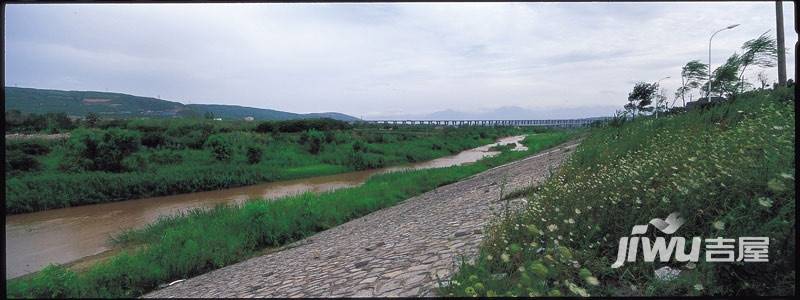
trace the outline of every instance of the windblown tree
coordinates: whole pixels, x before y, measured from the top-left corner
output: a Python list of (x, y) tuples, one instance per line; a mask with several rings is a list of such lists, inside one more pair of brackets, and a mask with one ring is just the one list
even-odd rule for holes
[(765, 32), (757, 38), (745, 42), (741, 48), (743, 50), (743, 54), (739, 57), (739, 67), (740, 67), (738, 79), (739, 83), (739, 92), (743, 92), (745, 83), (743, 77), (746, 70), (749, 66), (758, 66), (764, 68), (774, 67), (777, 59), (777, 49), (775, 39), (767, 35), (767, 32)]
[(635, 117), (639, 113), (643, 111), (652, 111), (654, 108), (650, 106), (652, 103), (658, 89), (658, 83), (651, 83), (639, 82), (634, 85), (633, 91), (629, 93), (628, 102), (624, 107), (626, 111), (630, 112)]
[[(773, 67), (777, 58), (777, 49), (775, 40), (765, 32), (757, 38), (748, 41), (743, 44), (741, 48), (744, 52), (740, 55), (735, 53), (722, 65), (713, 72), (712, 77), (712, 93), (716, 92), (722, 96), (730, 96), (744, 91), (745, 88), (751, 84), (744, 80), (744, 75), (748, 67), (755, 66), (766, 68)], [(707, 86), (703, 87), (707, 90)]]
[[(684, 107), (686, 103), (685, 95), (691, 94), (691, 91), (702, 86), (702, 82), (707, 79), (708, 75), (707, 69), (708, 65), (703, 63), (698, 60), (692, 60), (683, 67), (681, 73), (681, 87), (679, 87), (675, 94), (676, 98), (681, 98)], [(674, 100), (673, 105), (674, 107)]]
[[(712, 87), (709, 96), (713, 96), (715, 92), (721, 96), (728, 96), (733, 95), (737, 92), (739, 84), (739, 77), (738, 77), (741, 64), (739, 53), (735, 53), (727, 59), (725, 63), (713, 71), (711, 83)], [(708, 85), (704, 85), (703, 90), (708, 93)]]

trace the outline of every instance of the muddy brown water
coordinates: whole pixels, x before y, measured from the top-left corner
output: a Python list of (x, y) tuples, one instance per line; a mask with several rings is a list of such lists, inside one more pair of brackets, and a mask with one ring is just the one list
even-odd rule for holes
[(162, 216), (172, 215), (196, 208), (209, 208), (220, 203), (241, 203), (249, 199), (258, 198), (271, 199), (306, 192), (313, 192), (317, 193), (341, 188), (358, 186), (366, 181), (372, 175), (402, 170), (436, 168), (451, 166), (474, 162), (484, 157), (500, 153), (488, 150), (493, 145), (517, 142), (519, 146), (513, 150), (527, 150), (519, 143), (525, 136), (514, 136), (500, 139), (495, 143), (463, 151), (458, 154), (418, 163), (386, 168), (275, 182), (219, 190), (131, 200), (48, 210), (39, 212), (6, 216), (5, 230), (6, 244), (6, 278), (13, 278), (37, 271), (50, 263), (65, 264), (91, 256), (99, 255), (112, 249), (108, 238), (127, 229), (140, 228), (155, 221)]

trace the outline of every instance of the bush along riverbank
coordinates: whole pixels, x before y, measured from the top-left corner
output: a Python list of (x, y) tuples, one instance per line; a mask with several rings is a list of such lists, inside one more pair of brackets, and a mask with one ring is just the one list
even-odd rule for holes
[(376, 175), (361, 186), (317, 194), (308, 193), (279, 199), (274, 201), (252, 200), (240, 205), (222, 205), (209, 210), (195, 210), (182, 215), (165, 218), (143, 229), (124, 233), (115, 240), (119, 245), (137, 249), (123, 252), (105, 261), (100, 262), (79, 273), (74, 272), (62, 266), (50, 266), (33, 275), (7, 281), (7, 296), (15, 298), (96, 297), (135, 297), (173, 280), (190, 277), (243, 260), (261, 249), (283, 245), (380, 209), (391, 206), (405, 199), (462, 179), (495, 166), (516, 160), (564, 142), (576, 134), (575, 132), (557, 131), (530, 135), (521, 143), (528, 147), (528, 151), (505, 151), (496, 156), (488, 157), (471, 164), (444, 168), (407, 171)]
[(501, 137), (548, 130), (539, 128), (481, 127), (449, 128), (427, 128), (366, 126), (354, 128), (347, 123), (330, 120), (305, 120), (261, 123), (257, 125), (251, 122), (177, 119), (173, 120), (110, 120), (96, 124), (94, 128), (79, 128), (70, 132), (69, 140), (40, 140), (6, 141), (6, 160), (5, 205), (7, 214), (21, 213), (72, 206), (219, 189), (265, 182), (319, 176), (429, 160), (490, 143)]
[[(619, 125), (593, 129), (563, 168), (543, 184), (524, 193), (528, 201), (527, 207), (489, 225), (478, 256), (471, 262), (463, 261), (450, 281), (441, 285), (440, 294), (454, 296), (565, 296), (710, 295), (793, 295), (795, 290), (796, 233), (795, 229), (795, 116), (793, 100), (783, 100), (786, 90), (746, 92), (733, 101), (710, 108), (676, 115), (641, 118)], [(613, 269), (621, 237), (632, 237), (632, 226), (646, 224), (654, 218), (665, 219), (675, 211), (686, 221), (671, 237), (686, 237), (685, 253), (690, 253), (693, 236), (703, 239), (698, 262), (679, 262), (672, 255), (667, 262), (643, 262), (641, 243), (635, 260)], [(719, 237), (736, 240), (726, 244), (739, 248), (740, 237), (768, 237), (768, 262), (713, 262), (706, 259), (708, 240)], [(664, 234), (651, 225), (644, 236), (653, 241)], [(674, 276), (656, 275), (665, 266), (672, 268)], [(738, 257), (741, 249), (732, 249)]]

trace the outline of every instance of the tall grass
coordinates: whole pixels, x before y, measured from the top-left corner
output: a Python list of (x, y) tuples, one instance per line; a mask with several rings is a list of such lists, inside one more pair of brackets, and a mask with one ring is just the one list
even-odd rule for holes
[(466, 165), (443, 168), (398, 172), (374, 176), (361, 186), (317, 194), (310, 193), (273, 200), (252, 200), (240, 205), (221, 205), (209, 210), (197, 209), (182, 215), (165, 218), (143, 229), (125, 233), (116, 239), (118, 243), (129, 246), (144, 245), (136, 250), (124, 252), (106, 261), (98, 263), (82, 273), (76, 273), (61, 266), (50, 266), (28, 278), (7, 281), (7, 296), (15, 298), (68, 297), (135, 297), (153, 289), (160, 284), (197, 275), (241, 260), (266, 247), (282, 245), (380, 209), (391, 206), (403, 200), (482, 171), (526, 156), (565, 141), (571, 136), (571, 132), (553, 132), (532, 135), (522, 142), (530, 149), (526, 151), (510, 151)]
[[(69, 149), (61, 143), (50, 143), (48, 152), (31, 159), (30, 149), (12, 143), (8, 144), (6, 150), (20, 152), (21, 163), (35, 163), (36, 170), (7, 172), (5, 199), (6, 214), (11, 214), (88, 204), (219, 189), (272, 181), (325, 175), (369, 168), (375, 168), (432, 159), (492, 142), (498, 137), (540, 130), (529, 128), (491, 128), (401, 129), (359, 128), (351, 130), (325, 132), (326, 138), (321, 143), (319, 152), (312, 155), (302, 137), (307, 133), (260, 133), (243, 131), (242, 124), (202, 123), (178, 119), (173, 121), (161, 120), (129, 120), (126, 131), (141, 133), (143, 143), (148, 135), (154, 132), (161, 134), (160, 128), (169, 134), (146, 143), (159, 144), (154, 148), (142, 146), (131, 155), (134, 159), (126, 159), (122, 161), (127, 170), (123, 172), (93, 171), (66, 171), (59, 167), (69, 162), (75, 155), (68, 155)], [(202, 145), (209, 139), (225, 144), (231, 153), (228, 159), (219, 162), (209, 147), (194, 148), (197, 144)], [(263, 153), (253, 165), (247, 155), (248, 149), (256, 146)], [(135, 161), (132, 167), (127, 161)], [(5, 162), (9, 166), (9, 155)]]
[[(456, 296), (523, 296), (738, 295), (793, 295), (795, 286), (795, 151), (794, 102), (781, 100), (780, 91), (750, 92), (729, 103), (705, 110), (658, 118), (643, 118), (621, 126), (593, 129), (563, 168), (541, 186), (527, 190), (528, 206), (520, 212), (498, 220), (489, 227), (478, 257), (471, 263), (463, 262), (450, 282), (441, 288), (441, 294)], [(634, 225), (645, 224), (653, 218), (664, 218), (672, 212), (679, 212), (686, 221), (675, 236), (708, 238), (769, 237), (769, 263), (732, 263), (706, 262), (704, 252), (697, 264), (671, 262), (657, 263), (633, 262), (614, 270), (610, 267), (616, 258), (619, 238), (629, 236)], [(665, 265), (682, 271), (674, 281), (655, 278), (654, 270)], [(656, 234), (651, 231), (647, 235), (652, 239)]]

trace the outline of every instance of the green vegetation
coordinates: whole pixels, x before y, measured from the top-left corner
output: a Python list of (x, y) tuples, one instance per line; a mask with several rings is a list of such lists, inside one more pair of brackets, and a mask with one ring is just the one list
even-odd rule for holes
[[(795, 116), (793, 100), (785, 100), (790, 88), (745, 92), (725, 103), (705, 109), (655, 118), (643, 118), (593, 129), (564, 166), (542, 185), (515, 193), (527, 195), (529, 205), (522, 210), (495, 221), (488, 229), (478, 257), (473, 263), (463, 262), (451, 281), (440, 289), (441, 294), (456, 296), (515, 296), (746, 295), (793, 295), (795, 286), (795, 148)], [(616, 258), (619, 238), (629, 236), (634, 225), (645, 224), (653, 218), (663, 218), (673, 212), (679, 212), (686, 221), (676, 236), (710, 238), (769, 237), (769, 263), (732, 263), (706, 262), (703, 251), (699, 263), (646, 263), (639, 260), (616, 269), (610, 267)], [(666, 281), (655, 278), (654, 270), (666, 265), (682, 270), (675, 280)], [(652, 238), (657, 235), (651, 229), (646, 236)]]
[(320, 113), (300, 114), (268, 109), (255, 108), (232, 105), (215, 105), (197, 104), (185, 105), (181, 103), (148, 97), (143, 97), (117, 93), (90, 91), (69, 91), (25, 88), (5, 87), (5, 96), (4, 107), (6, 112), (14, 110), (25, 113), (43, 114), (48, 113), (61, 113), (72, 116), (85, 116), (90, 113), (94, 113), (100, 116), (109, 118), (152, 117), (156, 118), (175, 117), (190, 117), (199, 118), (205, 116), (211, 116), (228, 120), (242, 120), (246, 117), (252, 117), (256, 120), (281, 120), (327, 118), (346, 121), (358, 120), (357, 118), (339, 113)]
[(506, 144), (496, 145), (489, 148), (489, 151), (507, 151), (516, 148), (517, 144), (515, 143), (510, 143)]
[(79, 122), (73, 121), (64, 113), (59, 113), (31, 114), (24, 114), (17, 110), (7, 110), (5, 113), (5, 124), (6, 132), (21, 133), (27, 132), (50, 133), (58, 133), (64, 131), (68, 131), (77, 127)]
[[(222, 205), (210, 210), (195, 210), (183, 215), (165, 218), (141, 230), (127, 232), (116, 238), (117, 243), (139, 249), (122, 253), (109, 260), (96, 264), (83, 273), (76, 273), (61, 266), (50, 266), (27, 278), (7, 281), (7, 296), (35, 298), (66, 297), (135, 297), (173, 280), (197, 275), (244, 259), (264, 248), (282, 245), (388, 206), (413, 196), (456, 181), (489, 168), (518, 159), (565, 141), (572, 135), (568, 132), (551, 132), (531, 135), (522, 142), (530, 149), (526, 151), (506, 151), (496, 156), (484, 159), (472, 164), (445, 168), (398, 172), (374, 176), (361, 186), (317, 194), (310, 193), (269, 201), (261, 199), (248, 201), (242, 205)], [(395, 135), (379, 134), (358, 142), (358, 152), (385, 148), (380, 144), (375, 143), (375, 139), (397, 139)], [(440, 138), (436, 140), (443, 152), (454, 145), (443, 142), (449, 140)], [(413, 147), (415, 139), (391, 147)], [(357, 147), (348, 144), (347, 149), (352, 152)], [(463, 129), (451, 130), (453, 135)]]
[(201, 119), (157, 119), (109, 120), (99, 119), (93, 128), (84, 125), (70, 132), (67, 140), (42, 140), (8, 141), (6, 148), (6, 212), (12, 214), (79, 205), (210, 190), (281, 180), (324, 175), (428, 160), (493, 142), (500, 137), (535, 131), (540, 129), (474, 127), (456, 128), (365, 126), (354, 128), (347, 123), (333, 120), (302, 120), (253, 122), (237, 121), (217, 121)]

